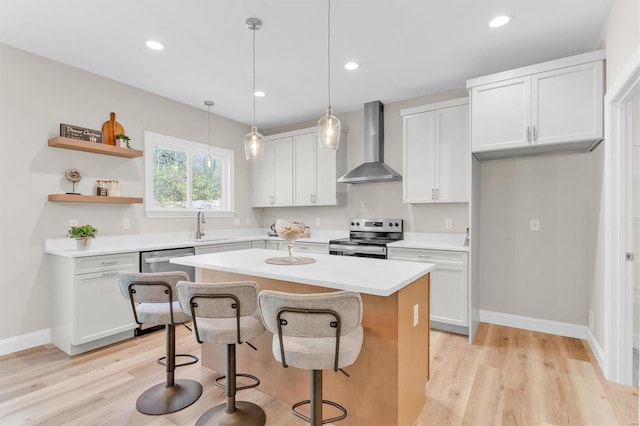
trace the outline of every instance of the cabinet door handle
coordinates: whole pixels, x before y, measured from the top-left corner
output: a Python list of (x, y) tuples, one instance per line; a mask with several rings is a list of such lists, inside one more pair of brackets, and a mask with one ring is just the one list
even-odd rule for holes
[(298, 247), (296, 248), (302, 251), (304, 251), (308, 250), (308, 247), (306, 247), (302, 246), (304, 247)]
[(423, 259), (431, 259), (431, 256), (429, 255), (418, 255), (418, 258)]
[(434, 199), (439, 200), (439, 188), (437, 188), (435, 189), (436, 197), (436, 198)]
[(531, 127), (527, 126), (527, 141), (530, 142), (531, 140), (531, 133), (530, 128)]
[(432, 188), (432, 200), (435, 200), (436, 199), (435, 194), (435, 188)]
[(117, 275), (117, 272), (106, 272), (101, 274), (103, 275), (101, 276), (105, 277), (109, 276), (113, 276)]
[(533, 126), (533, 140), (536, 141), (537, 141), (538, 137), (536, 126)]
[(118, 261), (110, 261), (108, 262), (104, 261), (103, 260), (102, 265), (114, 265), (118, 263)]

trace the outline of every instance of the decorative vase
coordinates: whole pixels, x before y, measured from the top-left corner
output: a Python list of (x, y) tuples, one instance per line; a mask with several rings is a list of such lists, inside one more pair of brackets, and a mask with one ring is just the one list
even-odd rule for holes
[(83, 237), (79, 238), (75, 238), (77, 250), (85, 250), (89, 248), (90, 247), (91, 237)]

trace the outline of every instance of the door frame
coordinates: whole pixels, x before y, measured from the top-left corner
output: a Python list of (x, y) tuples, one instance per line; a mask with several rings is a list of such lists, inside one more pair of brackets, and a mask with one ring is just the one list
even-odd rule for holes
[(605, 96), (605, 120), (604, 199), (604, 352), (605, 352), (603, 373), (608, 380), (624, 384), (632, 384), (633, 359), (632, 354), (633, 336), (633, 279), (628, 275), (629, 263), (624, 259), (628, 251), (627, 236), (630, 231), (629, 220), (631, 187), (632, 119), (633, 109), (632, 102), (635, 96), (640, 96), (640, 49), (636, 49)]

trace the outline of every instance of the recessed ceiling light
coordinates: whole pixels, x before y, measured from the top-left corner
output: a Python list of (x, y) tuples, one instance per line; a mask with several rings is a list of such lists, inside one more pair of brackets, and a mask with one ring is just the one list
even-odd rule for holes
[(344, 65), (345, 69), (350, 70), (356, 70), (358, 67), (359, 69), (359, 64), (355, 62), (349, 62)]
[(496, 28), (501, 27), (507, 24), (510, 20), (510, 16), (506, 15), (502, 15), (494, 18), (489, 22), (489, 26), (492, 28)]
[(254, 94), (255, 97), (264, 97), (266, 95), (265, 92), (261, 91), (255, 91)]
[(150, 40), (146, 42), (146, 46), (151, 49), (156, 50), (163, 50), (164, 48), (164, 47), (160, 42), (152, 40)]

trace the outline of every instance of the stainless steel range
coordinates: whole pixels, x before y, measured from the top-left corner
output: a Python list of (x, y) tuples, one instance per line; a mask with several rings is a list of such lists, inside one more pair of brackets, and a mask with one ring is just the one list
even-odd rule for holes
[(349, 224), (349, 238), (333, 240), (331, 240), (329, 246), (330, 254), (337, 255), (365, 257), (387, 259), (387, 244), (396, 241), (403, 239), (403, 219), (350, 219)]

